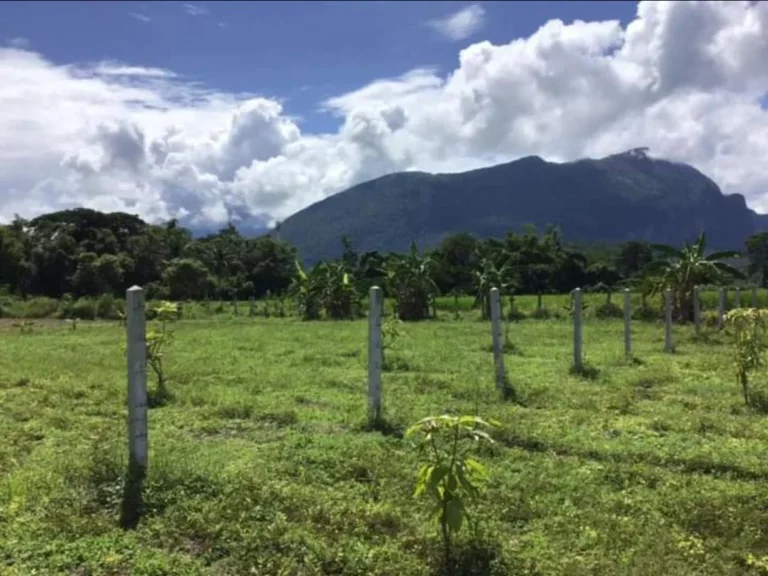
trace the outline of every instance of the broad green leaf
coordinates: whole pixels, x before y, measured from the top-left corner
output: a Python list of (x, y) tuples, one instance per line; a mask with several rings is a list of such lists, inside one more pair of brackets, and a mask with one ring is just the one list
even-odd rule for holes
[(460, 530), (464, 520), (463, 507), (460, 499), (456, 498), (447, 501), (445, 511), (446, 517), (445, 519), (452, 532), (456, 533)]

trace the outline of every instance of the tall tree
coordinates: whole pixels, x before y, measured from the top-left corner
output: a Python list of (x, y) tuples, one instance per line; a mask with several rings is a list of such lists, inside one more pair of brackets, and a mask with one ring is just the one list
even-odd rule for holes
[(762, 232), (751, 236), (746, 240), (747, 254), (749, 261), (748, 273), (751, 275), (759, 274), (760, 278), (760, 283), (763, 288), (768, 287), (768, 232)]

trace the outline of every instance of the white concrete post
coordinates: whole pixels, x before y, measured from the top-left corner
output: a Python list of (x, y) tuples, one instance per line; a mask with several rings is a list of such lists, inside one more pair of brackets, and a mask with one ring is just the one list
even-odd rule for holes
[(756, 287), (752, 287), (751, 292), (751, 307), (753, 308), (757, 308), (758, 306), (757, 289)]
[(255, 299), (252, 295), (249, 299), (249, 316), (253, 318), (256, 314)]
[(373, 422), (379, 422), (382, 416), (381, 401), (381, 376), (382, 362), (381, 329), (382, 291), (378, 286), (372, 286), (369, 292), (369, 332), (368, 355), (368, 393), (370, 417)]
[(580, 370), (582, 367), (582, 293), (579, 287), (574, 290), (573, 307), (573, 343), (574, 365), (575, 368)]
[(501, 315), (501, 298), (498, 288), (491, 288), (490, 293), (490, 299), (492, 327), (492, 339), (496, 378), (496, 386), (499, 391), (506, 387), (506, 375), (504, 361), (503, 339)]
[(672, 291), (668, 289), (664, 292), (665, 308), (665, 350), (668, 354), (673, 352), (672, 327)]
[(724, 288), (720, 288), (719, 293), (717, 325), (719, 329), (722, 329), (724, 324), (724, 317), (726, 302), (726, 293)]
[(624, 300), (623, 304), (624, 308), (624, 337), (625, 359), (629, 362), (632, 358), (632, 344), (631, 321), (631, 293), (629, 289), (625, 289), (624, 294)]
[(699, 286), (694, 286), (693, 296), (694, 314), (695, 332), (698, 336), (700, 334), (701, 326), (701, 311), (700, 290)]
[(128, 388), (128, 411), (129, 453), (130, 461), (141, 468), (146, 469), (148, 462), (148, 430), (147, 407), (147, 362), (146, 343), (145, 298), (144, 291), (141, 287), (133, 286), (126, 291), (127, 360)]
[(740, 308), (741, 306), (741, 290), (738, 286), (735, 290), (734, 299), (734, 308)]

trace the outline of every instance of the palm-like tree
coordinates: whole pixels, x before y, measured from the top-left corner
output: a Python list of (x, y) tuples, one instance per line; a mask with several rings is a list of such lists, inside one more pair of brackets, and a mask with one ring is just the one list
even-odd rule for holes
[(692, 320), (693, 314), (693, 293), (695, 286), (710, 283), (719, 283), (731, 278), (744, 278), (744, 274), (722, 260), (741, 257), (738, 251), (723, 251), (705, 255), (706, 236), (703, 231), (692, 245), (686, 242), (681, 249), (661, 244), (654, 244), (650, 247), (663, 257), (653, 261), (644, 268), (644, 275), (652, 280), (654, 294), (669, 289), (674, 293), (675, 316), (682, 321)]

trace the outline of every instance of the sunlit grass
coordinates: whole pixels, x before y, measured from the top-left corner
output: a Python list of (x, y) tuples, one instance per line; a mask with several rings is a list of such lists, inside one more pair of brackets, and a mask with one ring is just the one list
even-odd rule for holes
[[(448, 298), (438, 321), (401, 325), (402, 335), (388, 353), (398, 367), (383, 374), (383, 396), (389, 434), (366, 430), (366, 321), (304, 323), (294, 319), (248, 318), (244, 303), (236, 320), (227, 316), (178, 322), (176, 341), (166, 357), (172, 401), (150, 412), (150, 466), (146, 489), (147, 512), (136, 531), (124, 532), (117, 527), (127, 449), (124, 332), (116, 323), (35, 326), (30, 335), (5, 325), (0, 338), (0, 574), (262, 575), (435, 575), (441, 549), (436, 528), (425, 523), (425, 504), (412, 498), (417, 458), (398, 432), (422, 417), (446, 412), (478, 414), (503, 422), (496, 447), (480, 455), (491, 471), (489, 490), (478, 506), (479, 534), (460, 537), (465, 574), (603, 574), (607, 575), (762, 574), (747, 558), (768, 555), (768, 460), (768, 426), (764, 417), (746, 410), (731, 365), (728, 334), (708, 332), (706, 338), (693, 339), (691, 327), (675, 327), (676, 355), (663, 354), (664, 335), (661, 323), (634, 323), (635, 363), (625, 363), (621, 321), (587, 320), (584, 330), (585, 359), (599, 371), (593, 380), (570, 375), (572, 330), (566, 319), (513, 322), (508, 333), (514, 347), (504, 360), (520, 403), (503, 402), (495, 392), (489, 326), (464, 308), (461, 321), (454, 321)], [(544, 299), (550, 309), (568, 297)], [(536, 303), (522, 298), (527, 310)]]

